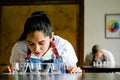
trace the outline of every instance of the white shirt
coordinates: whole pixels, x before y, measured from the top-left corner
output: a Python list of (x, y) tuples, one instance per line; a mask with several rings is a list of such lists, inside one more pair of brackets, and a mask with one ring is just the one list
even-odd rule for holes
[[(55, 45), (56, 45), (59, 55), (62, 57), (63, 61), (66, 65), (67, 66), (72, 66), (76, 64), (78, 60), (74, 50), (71, 44), (66, 40), (58, 36), (54, 36)], [(24, 62), (25, 59), (27, 55), (27, 51), (28, 49), (25, 41), (18, 41), (13, 47), (11, 52), (10, 61), (11, 65), (13, 62)], [(31, 54), (31, 57), (37, 58), (41, 58), (45, 60), (51, 59), (52, 58), (54, 54), (52, 48), (51, 48), (45, 53), (46, 54), (41, 57), (39, 57), (35, 56), (32, 52)]]
[[(103, 54), (106, 56), (106, 61), (110, 63), (111, 66), (114, 66), (115, 65), (115, 61), (113, 56), (111, 52), (106, 50), (102, 49)], [(85, 65), (90, 65), (92, 63), (93, 55), (92, 53), (88, 54), (87, 53), (85, 60)], [(102, 56), (99, 58), (102, 59), (104, 57)]]

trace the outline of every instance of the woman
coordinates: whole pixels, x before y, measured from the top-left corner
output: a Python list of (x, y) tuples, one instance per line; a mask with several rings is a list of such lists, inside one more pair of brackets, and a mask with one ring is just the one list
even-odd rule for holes
[(60, 63), (64, 62), (66, 64), (66, 68), (69, 73), (79, 73), (83, 71), (78, 67), (76, 65), (77, 61), (78, 61), (73, 48), (71, 44), (66, 40), (56, 35), (54, 35), (54, 32), (52, 32), (51, 24), (45, 12), (41, 11), (36, 11), (27, 19), (24, 26), (24, 30), (21, 36), (14, 46), (13, 46), (10, 58), (10, 63), (12, 64), (14, 62), (26, 62), (24, 61), (36, 62), (40, 61), (40, 62), (57, 63), (55, 62)]

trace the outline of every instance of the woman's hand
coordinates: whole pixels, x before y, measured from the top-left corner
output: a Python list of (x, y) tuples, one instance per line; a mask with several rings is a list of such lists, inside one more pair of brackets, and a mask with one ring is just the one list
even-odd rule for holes
[(7, 68), (9, 73), (12, 73), (13, 72), (13, 68), (12, 67), (8, 65), (8, 67)]
[(2, 72), (8, 73), (12, 73), (13, 72), (13, 68), (9, 65), (7, 65), (3, 68)]
[(75, 66), (68, 66), (67, 68), (67, 72), (70, 73), (82, 73), (82, 70), (79, 66), (78, 68), (75, 64)]

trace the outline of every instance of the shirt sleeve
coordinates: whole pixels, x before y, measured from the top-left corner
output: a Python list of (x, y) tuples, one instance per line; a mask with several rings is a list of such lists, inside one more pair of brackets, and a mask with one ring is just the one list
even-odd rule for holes
[(92, 65), (92, 61), (93, 57), (92, 53), (88, 53), (87, 55), (86, 53), (85, 60), (84, 64), (88, 66)]
[(76, 65), (76, 64), (78, 61), (76, 54), (71, 44), (71, 42), (70, 44), (67, 40), (64, 45), (63, 45), (61, 49), (59, 49), (59, 51), (61, 54), (60, 55), (62, 56), (63, 60), (64, 63), (65, 61), (66, 66), (72, 66)]
[(115, 60), (113, 56), (112, 52), (105, 50), (103, 50), (106, 55), (107, 59), (107, 60), (111, 66), (114, 66), (115, 64)]
[(13, 47), (11, 51), (11, 55), (9, 60), (10, 62), (11, 65), (13, 62), (23, 62), (27, 53), (27, 50), (25, 44), (22, 43), (24, 42), (17, 42)]

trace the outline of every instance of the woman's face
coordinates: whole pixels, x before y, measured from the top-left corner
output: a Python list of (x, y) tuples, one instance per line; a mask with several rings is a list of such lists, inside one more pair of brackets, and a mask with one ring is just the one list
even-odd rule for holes
[[(49, 36), (45, 36), (44, 32), (42, 31), (33, 31), (35, 32), (31, 32), (27, 35), (26, 42), (28, 47), (30, 51), (34, 53), (34, 55), (38, 56), (42, 56), (44, 54), (49, 50), (50, 46), (50, 41), (52, 40), (52, 36), (51, 39)], [(53, 36), (53, 33), (52, 34)]]

